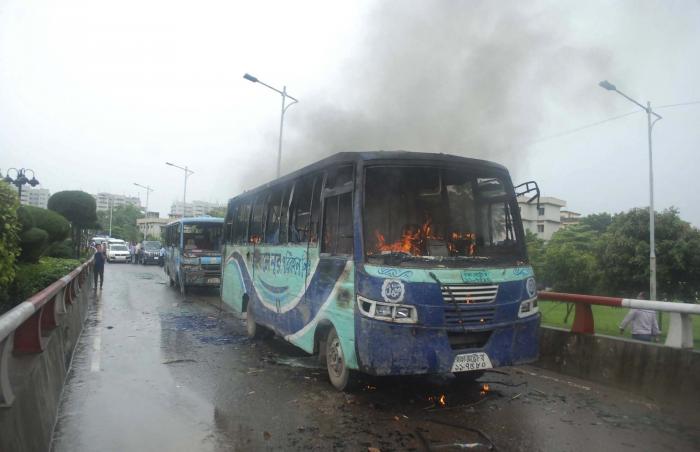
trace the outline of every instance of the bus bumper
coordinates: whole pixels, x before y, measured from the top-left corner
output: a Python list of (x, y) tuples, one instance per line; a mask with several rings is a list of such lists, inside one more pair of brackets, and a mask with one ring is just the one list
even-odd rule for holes
[(185, 281), (187, 286), (202, 286), (219, 287), (221, 281), (219, 273), (213, 274), (209, 272), (203, 271), (191, 270), (193, 271), (185, 271)]
[(540, 313), (529, 317), (505, 324), (501, 324), (479, 329), (470, 328), (463, 332), (449, 333), (453, 336), (479, 334), (488, 338), (483, 346), (467, 348), (452, 345), (445, 329), (426, 328), (419, 325), (397, 324), (374, 320), (363, 317), (358, 320), (356, 336), (356, 349), (360, 371), (374, 375), (412, 375), (451, 372), (456, 355), (467, 353), (485, 352), (489, 357), (493, 367), (508, 366), (529, 363), (538, 360), (539, 347), (538, 334), (540, 319)]

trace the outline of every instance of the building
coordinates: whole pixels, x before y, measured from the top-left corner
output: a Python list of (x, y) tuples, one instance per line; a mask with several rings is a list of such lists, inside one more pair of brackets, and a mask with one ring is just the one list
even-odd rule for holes
[[(190, 202), (188, 201), (186, 206), (185, 217), (193, 217), (207, 215), (214, 210), (225, 210), (225, 205), (194, 200)], [(172, 204), (169, 216), (172, 218), (181, 218), (183, 215), (183, 203), (180, 201), (174, 201)]]
[(95, 198), (98, 212), (99, 211), (109, 210), (110, 206), (110, 199), (113, 204), (113, 207), (116, 207), (128, 205), (132, 205), (138, 208), (141, 208), (140, 198), (136, 197), (102, 192), (95, 195), (91, 195)]
[[(50, 193), (48, 189), (40, 188), (34, 188), (27, 186), (23, 186), (21, 196), (20, 203), (23, 205), (28, 205), (42, 208), (47, 209), (48, 201), (50, 197)], [(10, 185), (17, 191), (17, 187), (11, 184)]]
[(560, 212), (561, 228), (565, 228), (579, 223), (582, 216), (580, 213), (575, 212), (567, 210), (561, 210)]
[(561, 208), (566, 206), (566, 201), (556, 198), (555, 197), (540, 197), (539, 207), (534, 199), (531, 204), (527, 202), (529, 198), (522, 197), (518, 199), (524, 229), (535, 234), (540, 238), (547, 240), (551, 239), (553, 234), (562, 227), (561, 214)]
[(150, 236), (160, 239), (161, 235), (161, 227), (166, 225), (170, 220), (166, 218), (159, 218), (159, 212), (147, 212), (146, 217), (142, 218), (136, 219), (137, 227), (142, 234), (145, 238)]

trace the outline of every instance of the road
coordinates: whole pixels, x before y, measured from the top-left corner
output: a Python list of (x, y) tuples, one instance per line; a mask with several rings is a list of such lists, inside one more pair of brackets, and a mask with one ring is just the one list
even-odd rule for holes
[(475, 382), (457, 383), (446, 376), (429, 378), (366, 378), (360, 390), (350, 395), (332, 389), (316, 358), (306, 356), (276, 337), (253, 342), (245, 337), (245, 323), (219, 307), (218, 291), (193, 291), (185, 301), (168, 283), (160, 267), (110, 263), (106, 269), (104, 291), (97, 292), (66, 383), (52, 446), (53, 451), (112, 451), (345, 450), (465, 450), (555, 450), (559, 451), (620, 450), (692, 450), (700, 444), (700, 423), (637, 396), (548, 372), (531, 365), (488, 372)]

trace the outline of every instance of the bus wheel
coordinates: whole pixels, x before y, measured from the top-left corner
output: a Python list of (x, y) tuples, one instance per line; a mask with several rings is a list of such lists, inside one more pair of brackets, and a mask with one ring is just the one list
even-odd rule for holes
[(335, 328), (331, 328), (326, 339), (326, 362), (329, 378), (333, 386), (340, 391), (349, 391), (356, 385), (357, 381), (356, 371), (351, 370), (346, 366), (346, 362), (340, 341)]
[(260, 339), (263, 335), (263, 328), (261, 325), (257, 324), (255, 320), (254, 311), (252, 306), (252, 302), (248, 302), (246, 309), (246, 316), (247, 334), (249, 338), (254, 339)]
[(188, 289), (185, 283), (182, 279), (183, 278), (178, 278), (179, 282), (180, 292), (184, 297), (187, 293), (187, 291)]

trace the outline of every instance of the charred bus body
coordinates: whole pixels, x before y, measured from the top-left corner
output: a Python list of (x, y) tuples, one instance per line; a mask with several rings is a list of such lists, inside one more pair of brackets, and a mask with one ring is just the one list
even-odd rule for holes
[(219, 287), (221, 278), (221, 241), (223, 225), (223, 219), (212, 217), (196, 217), (176, 220), (166, 225), (164, 234), (165, 242), (164, 271), (168, 275), (171, 286), (177, 286), (184, 295), (190, 286), (202, 286)]
[(355, 371), (378, 375), (398, 375), (463, 372), (534, 361), (538, 357), (537, 332), (539, 322), (534, 275), (528, 263), (516, 194), (506, 167), (490, 162), (447, 155), (396, 151), (384, 152), (340, 153), (230, 200), (225, 222), (222, 300), (236, 311), (248, 313), (249, 335), (257, 335), (261, 327), (270, 329), (307, 352), (325, 354), (330, 380), (340, 390), (352, 383)]

